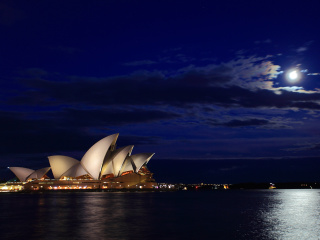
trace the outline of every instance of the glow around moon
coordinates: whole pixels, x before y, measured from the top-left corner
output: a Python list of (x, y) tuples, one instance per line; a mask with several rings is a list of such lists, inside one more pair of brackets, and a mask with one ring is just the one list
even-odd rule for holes
[(291, 83), (294, 83), (299, 81), (301, 76), (300, 77), (300, 72), (297, 70), (289, 70), (287, 74), (286, 75), (287, 80)]

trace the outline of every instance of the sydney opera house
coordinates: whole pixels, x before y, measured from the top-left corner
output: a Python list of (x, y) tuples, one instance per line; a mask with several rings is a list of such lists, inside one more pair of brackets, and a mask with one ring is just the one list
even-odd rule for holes
[[(80, 161), (71, 157), (59, 155), (49, 156), (50, 167), (43, 168), (38, 170), (34, 170), (21, 167), (9, 167), (19, 180), (15, 182), (7, 182), (5, 187), (9, 190), (57, 190), (88, 189), (152, 189), (157, 188), (157, 184), (153, 178), (153, 174), (148, 169), (146, 165), (155, 153), (144, 153), (131, 155), (134, 146), (132, 145), (116, 149), (116, 142), (119, 134), (113, 134), (102, 139), (93, 145), (84, 155)], [(48, 173), (51, 169), (54, 179), (48, 177)]]

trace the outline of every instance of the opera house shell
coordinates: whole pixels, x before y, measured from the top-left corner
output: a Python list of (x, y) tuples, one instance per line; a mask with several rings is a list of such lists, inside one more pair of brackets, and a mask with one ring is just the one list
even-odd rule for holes
[[(102, 139), (93, 145), (84, 155), (80, 161), (71, 157), (59, 155), (49, 156), (50, 167), (34, 170), (21, 167), (8, 167), (16, 176), (21, 181), (14, 183), (6, 183), (12, 187), (17, 186), (15, 189), (24, 190), (37, 190), (92, 189), (152, 189), (157, 188), (157, 184), (153, 178), (153, 174), (148, 169), (146, 165), (154, 154), (152, 153), (131, 154), (134, 146), (132, 145), (116, 149), (116, 142), (119, 134), (113, 134)], [(54, 179), (51, 179), (46, 175), (51, 168)]]

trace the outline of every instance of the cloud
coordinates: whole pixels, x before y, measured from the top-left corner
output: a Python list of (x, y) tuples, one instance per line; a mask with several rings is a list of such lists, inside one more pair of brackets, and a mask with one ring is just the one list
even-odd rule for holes
[[(118, 131), (112, 130), (115, 126), (119, 126), (127, 124), (131, 124), (144, 123), (161, 120), (166, 120), (180, 116), (174, 113), (170, 113), (153, 110), (143, 110), (139, 109), (123, 110), (91, 110), (65, 109), (62, 111), (52, 111), (29, 114), (25, 112), (0, 112), (0, 121), (1, 141), (0, 154), (9, 153), (22, 153), (26, 152), (33, 153), (40, 153), (57, 154), (57, 152), (72, 151), (79, 151), (85, 149), (97, 140)], [(134, 142), (132, 136), (123, 135), (120, 143), (125, 144), (131, 142), (130, 144), (156, 144), (158, 140), (154, 136), (149, 138), (142, 136), (138, 136)]]
[(308, 148), (311, 150), (315, 150), (319, 151), (320, 149), (320, 143), (317, 143), (312, 145)]
[(56, 75), (41, 76), (41, 71), (37, 70), (34, 76), (28, 75), (21, 76), (20, 80), (26, 87), (21, 93), (8, 98), (8, 103), (15, 105), (51, 107), (59, 107), (63, 106), (73, 108), (77, 103), (87, 107), (102, 107), (151, 106), (155, 109), (165, 105), (183, 108), (188, 108), (196, 104), (210, 104), (226, 108), (244, 107), (249, 108), (259, 108), (263, 107), (285, 109), (319, 109), (320, 94), (318, 90), (307, 91), (299, 87), (273, 87), (273, 81), (277, 76), (279, 67), (268, 60), (270, 56), (265, 57), (250, 57), (245, 59), (241, 58), (217, 65), (209, 65), (202, 67), (191, 66), (180, 69), (174, 73), (169, 74), (158, 71), (146, 71), (133, 73), (129, 75), (104, 78), (84, 77), (75, 77), (61, 76), (58, 82)]
[[(11, 90), (7, 88), (0, 106), (10, 106), (10, 110), (0, 112), (0, 126), (2, 146), (0, 146), (0, 153), (13, 153), (38, 152), (40, 148), (42, 153), (55, 154), (65, 151), (80, 151), (85, 149), (97, 140), (122, 129), (132, 134), (123, 139), (123, 143), (129, 143), (133, 137), (142, 135), (138, 143), (156, 145), (161, 143), (161, 139), (153, 137), (149, 140), (140, 133), (141, 129), (155, 129), (161, 133), (161, 129), (177, 128), (185, 129), (196, 123), (198, 127), (224, 127), (224, 131), (228, 128), (232, 131), (242, 128), (277, 129), (288, 128), (295, 124), (294, 119), (284, 117), (277, 119), (265, 116), (263, 118), (259, 112), (279, 112), (280, 110), (286, 114), (290, 110), (320, 110), (320, 95), (317, 91), (309, 92), (296, 88), (273, 88), (273, 80), (277, 77), (278, 66), (273, 64), (268, 57), (251, 57), (237, 59), (221, 64), (212, 64), (201, 67), (189, 66), (170, 73), (158, 71), (140, 71), (128, 75), (99, 78), (95, 77), (65, 76), (37, 68), (25, 69), (17, 79)], [(240, 110), (234, 118), (233, 113), (236, 109)], [(243, 115), (249, 108), (251, 112), (247, 115)], [(171, 126), (165, 128), (166, 123)]]
[[(278, 116), (276, 112), (274, 115), (270, 109), (269, 114), (266, 109), (260, 110), (264, 112), (263, 117), (257, 110), (253, 112), (249, 112), (242, 109), (236, 118), (233, 114), (223, 113), (219, 113), (213, 116), (210, 120), (204, 119), (205, 122), (209, 125), (215, 127), (240, 128), (248, 128), (253, 129), (251, 128), (262, 129), (291, 129), (295, 126), (302, 125), (301, 121), (298, 121), (293, 118), (290, 118), (285, 115), (283, 116)], [(232, 109), (231, 112), (236, 113)], [(218, 115), (223, 114), (223, 117)]]
[[(80, 149), (76, 147), (77, 139), (82, 139), (86, 135), (85, 132), (81, 132), (67, 126), (55, 124), (55, 122), (48, 119), (28, 119), (25, 113), (1, 112), (0, 115), (1, 116), (0, 121), (1, 140), (0, 153), (24, 153), (22, 152), (36, 153), (40, 151), (45, 152), (50, 152), (54, 150), (65, 150), (67, 145), (69, 149)], [(91, 135), (87, 135), (88, 139), (90, 139)]]
[(299, 53), (304, 52), (308, 50), (308, 48), (303, 46), (304, 47), (298, 47), (300, 48), (296, 49), (296, 52)]
[(305, 43), (304, 42), (303, 46), (300, 47), (295, 50), (297, 53), (302, 53), (308, 50), (310, 45), (314, 42), (313, 41), (309, 41)]
[(287, 151), (292, 152), (308, 151), (312, 150), (310, 151), (319, 151), (320, 149), (320, 143), (308, 143), (304, 144), (298, 147), (284, 149)]
[(235, 119), (228, 122), (222, 123), (218, 123), (214, 125), (216, 125), (230, 127), (239, 127), (256, 126), (263, 126), (273, 124), (269, 121), (264, 119), (253, 119), (239, 120)]
[(68, 120), (70, 125), (75, 124), (78, 126), (97, 126), (118, 126), (130, 124), (145, 123), (156, 121), (174, 119), (179, 117), (180, 115), (176, 113), (167, 112), (156, 110), (148, 110), (140, 109), (132, 107), (133, 108), (123, 109), (110, 108), (104, 109), (105, 108), (89, 109), (74, 109), (68, 108), (58, 113), (63, 116), (61, 120), (65, 122)]
[(254, 57), (247, 59), (240, 59), (230, 63), (226, 65), (233, 69), (233, 74), (236, 76), (232, 84), (248, 89), (254, 90), (261, 89), (266, 89), (273, 90), (273, 82), (269, 81), (276, 78), (279, 73), (280, 66), (274, 64), (270, 61), (268, 61), (264, 58), (254, 58)]

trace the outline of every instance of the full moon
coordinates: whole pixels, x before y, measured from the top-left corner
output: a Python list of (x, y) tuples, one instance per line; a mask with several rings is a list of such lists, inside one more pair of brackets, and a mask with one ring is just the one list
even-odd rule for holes
[(300, 75), (298, 71), (296, 70), (292, 70), (287, 73), (287, 78), (289, 82), (294, 83), (298, 81), (299, 81), (300, 77)]

